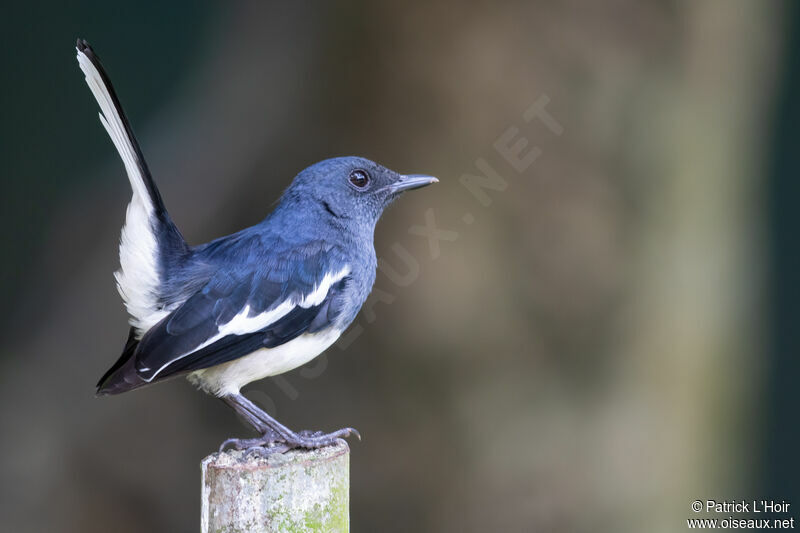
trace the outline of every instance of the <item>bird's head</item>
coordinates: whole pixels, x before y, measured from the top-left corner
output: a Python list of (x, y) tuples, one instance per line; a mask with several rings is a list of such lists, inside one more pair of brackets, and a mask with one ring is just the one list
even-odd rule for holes
[(349, 156), (324, 160), (305, 169), (297, 175), (283, 197), (304, 203), (312, 202), (321, 208), (332, 217), (374, 226), (384, 210), (392, 201), (405, 191), (422, 187), (438, 182), (436, 178), (427, 175), (411, 174), (400, 174), (364, 158)]

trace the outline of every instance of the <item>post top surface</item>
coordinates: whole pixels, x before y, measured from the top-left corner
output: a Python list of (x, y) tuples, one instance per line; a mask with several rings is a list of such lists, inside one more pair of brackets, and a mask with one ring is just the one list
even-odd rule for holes
[(314, 462), (323, 462), (332, 460), (349, 453), (349, 447), (345, 440), (339, 438), (335, 444), (314, 450), (296, 449), (281, 453), (275, 453), (264, 456), (251, 452), (236, 450), (228, 450), (211, 454), (202, 461), (202, 468), (253, 470), (258, 469), (274, 469), (293, 465), (308, 464)]

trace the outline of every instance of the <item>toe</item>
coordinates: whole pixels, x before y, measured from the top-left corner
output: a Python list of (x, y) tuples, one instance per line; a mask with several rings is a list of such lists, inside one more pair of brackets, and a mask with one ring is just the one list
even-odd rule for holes
[(230, 445), (231, 445), (235, 448), (237, 443), (239, 442), (239, 439), (233, 438), (229, 438), (222, 442), (222, 443), (219, 448), (219, 453), (224, 452), (226, 448)]
[(349, 427), (347, 428), (343, 428), (329, 435), (338, 438), (346, 438), (351, 436), (355, 436), (360, 442), (361, 438), (361, 435), (355, 428)]
[(253, 446), (247, 449), (245, 453), (249, 455), (253, 455), (264, 458), (274, 454), (278, 454), (283, 453), (291, 448), (289, 445), (281, 443), (270, 443), (263, 445)]

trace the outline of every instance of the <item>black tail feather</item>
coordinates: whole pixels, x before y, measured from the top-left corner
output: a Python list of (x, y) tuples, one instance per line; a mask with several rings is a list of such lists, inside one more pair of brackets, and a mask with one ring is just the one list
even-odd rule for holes
[[(114, 112), (118, 117), (124, 129), (126, 140), (133, 152), (134, 161), (138, 171), (138, 177), (130, 179), (140, 179), (143, 183), (153, 207), (155, 217), (154, 221), (161, 250), (168, 255), (180, 256), (188, 250), (188, 246), (179, 230), (170, 217), (144, 157), (139, 144), (110, 79), (99, 58), (87, 41), (78, 38), (76, 45), (77, 50), (89, 60), (99, 75), (103, 85), (112, 103)], [(113, 121), (113, 117), (106, 117), (108, 121)]]
[(143, 380), (136, 375), (135, 369), (133, 364), (134, 360), (133, 356), (140, 341), (136, 338), (136, 332), (135, 328), (131, 327), (123, 352), (119, 358), (115, 363), (100, 379), (97, 384), (97, 395), (103, 395), (118, 394), (145, 384)]
[(87, 41), (82, 39), (77, 39), (76, 48), (88, 58), (97, 70), (112, 100), (114, 107), (124, 126), (126, 134), (130, 143), (134, 150), (137, 159), (136, 163), (139, 168), (147, 190), (157, 213), (166, 211), (164, 204), (159, 191), (155, 184), (138, 142), (110, 79), (99, 58)]

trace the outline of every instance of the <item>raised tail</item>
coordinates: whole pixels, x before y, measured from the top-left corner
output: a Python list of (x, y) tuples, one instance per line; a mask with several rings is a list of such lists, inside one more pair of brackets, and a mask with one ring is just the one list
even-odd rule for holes
[(120, 270), (115, 273), (118, 288), (131, 318), (130, 322), (139, 336), (165, 316), (163, 288), (170, 266), (177, 265), (189, 252), (188, 246), (167, 212), (126, 116), (109, 78), (98, 57), (86, 41), (79, 39), (76, 46), (78, 63), (86, 77), (86, 81), (101, 109), (99, 117), (123, 161), (133, 192), (132, 199), (127, 209), (125, 225), (122, 230), (120, 244)]

